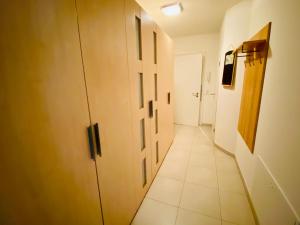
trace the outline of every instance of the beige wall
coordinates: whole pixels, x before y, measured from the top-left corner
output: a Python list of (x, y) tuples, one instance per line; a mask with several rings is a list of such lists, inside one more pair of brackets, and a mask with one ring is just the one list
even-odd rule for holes
[[(264, 26), (267, 22), (272, 21), (272, 27), (270, 45), (271, 51), (267, 64), (258, 125), (254, 154), (251, 154), (237, 130), (236, 125), (238, 118), (239, 103), (243, 76), (243, 64), (239, 63), (238, 67), (242, 68), (237, 71), (237, 85), (234, 91), (223, 90), (219, 82), (219, 88), (216, 133), (216, 143), (235, 154), (245, 180), (259, 218), (261, 225), (294, 225), (295, 220), (300, 214), (300, 178), (299, 174), (300, 168), (300, 111), (299, 86), (300, 80), (298, 56), (300, 48), (297, 42), (300, 38), (300, 28), (299, 24), (300, 18), (300, 1), (296, 0), (253, 0), (250, 6), (242, 7), (243, 4), (250, 4), (243, 2), (228, 11), (225, 18), (222, 32), (225, 45), (230, 43), (229, 39), (242, 38), (241, 31), (245, 31), (245, 27), (249, 29), (248, 37), (252, 36)], [(230, 19), (232, 21), (241, 20), (243, 13), (250, 14), (250, 21), (246, 20), (236, 26), (226, 22)], [(230, 122), (222, 120), (231, 114), (226, 106), (232, 106), (233, 115)], [(229, 132), (225, 131), (229, 125)]]
[[(211, 34), (207, 34), (188, 36), (179, 37), (174, 39), (174, 50), (176, 55), (183, 54), (187, 54), (198, 53), (202, 54), (203, 58), (203, 71), (202, 75), (203, 93), (207, 93), (214, 94), (216, 91), (217, 67), (218, 63), (219, 41), (220, 38), (219, 33), (213, 33)], [(212, 117), (205, 119), (211, 122), (209, 123), (214, 123), (215, 119), (214, 117), (215, 113), (215, 100), (208, 102), (206, 107), (209, 107), (209, 112), (211, 112)], [(209, 77), (211, 79), (205, 79)]]

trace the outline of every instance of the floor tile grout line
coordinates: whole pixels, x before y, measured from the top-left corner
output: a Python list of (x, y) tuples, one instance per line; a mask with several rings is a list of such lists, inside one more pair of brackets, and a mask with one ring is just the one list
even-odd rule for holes
[(177, 223), (178, 216), (179, 212), (179, 207), (177, 207), (177, 211), (175, 219), (175, 221), (174, 225), (178, 224)]
[[(191, 184), (191, 182), (187, 182), (186, 178), (187, 176), (189, 165), (191, 157), (193, 144), (194, 144), (197, 137), (195, 131), (194, 132), (193, 136), (192, 146), (190, 146), (188, 161), (186, 168), (184, 179), (184, 183), (182, 191), (180, 197), (180, 202), (178, 208), (178, 210), (176, 218), (176, 223), (177, 221), (179, 209), (182, 209), (197, 213), (199, 214), (213, 219), (220, 220), (221, 224), (222, 222), (222, 218), (220, 214), (220, 218), (217, 218), (209, 216), (194, 210), (183, 208), (181, 207), (182, 197), (185, 185), (189, 183)], [(200, 127), (196, 127), (199, 128), (200, 128), (201, 133), (209, 140), (207, 141), (211, 141), (202, 130)], [(214, 189), (216, 188), (209, 187), (199, 184), (195, 184), (193, 185), (197, 185), (210, 189)]]
[(209, 141), (213, 142), (213, 140), (211, 140), (208, 136), (199, 125), (199, 128), (202, 134), (204, 134), (204, 135)]
[[(216, 165), (217, 180), (218, 186), (219, 187), (218, 190), (219, 201), (220, 209), (221, 223), (221, 225), (223, 224), (222, 219), (223, 221), (222, 212), (221, 197), (221, 189), (219, 181), (219, 176), (217, 168), (217, 165)], [(217, 163), (216, 161), (216, 157), (214, 154), (215, 160), (215, 164), (217, 164)]]
[(161, 175), (159, 176), (157, 176), (156, 179), (159, 178), (163, 178), (173, 180), (179, 182), (184, 183), (184, 181), (170, 176), (166, 176), (162, 175), (164, 176)]
[(174, 223), (175, 221), (174, 225), (176, 225), (177, 219), (179, 208), (178, 206), (174, 206), (174, 205), (163, 202), (159, 200), (148, 197), (144, 198), (147, 199), (149, 199), (153, 201), (158, 202), (158, 203), (166, 205), (170, 207), (176, 208), (176, 215), (175, 220)]
[[(173, 179), (177, 181), (183, 182), (182, 190), (181, 190), (179, 203), (178, 206), (174, 206), (174, 205), (163, 202), (152, 198), (148, 196), (147, 198), (160, 203), (163, 204), (173, 207), (175, 207), (177, 210), (175, 221), (175, 224), (173, 225), (176, 225), (178, 217), (181, 202), (184, 189), (184, 187), (187, 182), (186, 183), (186, 178), (188, 170), (191, 154), (192, 146), (195, 140), (195, 135), (196, 137), (195, 130), (193, 133), (193, 137), (189, 147), (186, 149), (190, 149), (188, 151), (188, 158), (187, 163), (185, 167), (184, 177), (183, 181), (178, 179), (172, 178), (165, 176), (166, 178)], [(204, 215), (202, 214), (198, 213), (201, 215)], [(191, 211), (193, 212), (194, 211), (190, 210)], [(214, 218), (212, 217), (211, 217), (209, 218)], [(175, 137), (176, 139), (176, 134)], [(161, 177), (163, 177), (162, 175)], [(206, 214), (205, 216), (207, 216)]]
[(199, 186), (203, 187), (201, 188), (212, 189), (217, 190), (220, 188), (218, 187), (210, 187), (206, 185), (198, 183), (187, 181), (185, 183), (194, 185)]
[[(221, 201), (220, 188), (219, 179), (217, 167), (217, 164), (215, 152), (213, 152), (214, 156), (214, 159), (216, 167), (215, 168), (217, 176), (218, 191), (219, 203), (220, 211), (221, 225), (223, 224), (222, 212)], [(199, 127), (202, 133), (204, 133), (205, 136), (209, 139), (209, 138), (201, 128), (202, 127)], [(212, 140), (209, 141), (213, 142)]]
[[(182, 190), (181, 191), (179, 200), (178, 207), (176, 207), (177, 213), (176, 211), (175, 224), (173, 225), (176, 225), (178, 217), (179, 212), (179, 208), (181, 201), (182, 196), (184, 188), (185, 181), (187, 170), (188, 165), (189, 161), (188, 159), (187, 166), (186, 164), (185, 169), (185, 173), (183, 181), (181, 180), (179, 181), (183, 182)], [(174, 140), (178, 134), (178, 132), (177, 130), (175, 136)], [(191, 152), (190, 154), (190, 150), (188, 150), (189, 152), (189, 157), (188, 157), (189, 159)], [(176, 180), (177, 180), (179, 179), (174, 179)], [(173, 179), (175, 178), (171, 178)], [(160, 202), (159, 200), (158, 202)], [(173, 207), (175, 207), (174, 205)], [(191, 146), (190, 147), (191, 149)]]
[[(146, 199), (149, 199), (159, 203), (162, 204), (175, 208), (177, 208), (177, 215), (180, 208), (181, 209), (195, 213), (200, 215), (206, 217), (217, 220), (220, 220), (221, 222), (221, 218), (214, 217), (210, 215), (205, 214), (196, 210), (188, 208), (180, 207), (180, 203), (178, 206), (158, 200), (154, 198), (147, 196)], [(225, 222), (229, 222), (232, 223), (231, 221), (224, 220)]]
[[(217, 180), (219, 188), (218, 187), (219, 195), (220, 208), (221, 220), (221, 225), (223, 224), (222, 212), (221, 203), (221, 191), (224, 192), (228, 193), (237, 194), (243, 196), (247, 195), (245, 194), (247, 193), (241, 193), (236, 191), (224, 190), (220, 187), (219, 181), (219, 177), (220, 173), (218, 170), (217, 163), (217, 159), (216, 161), (217, 156), (215, 154), (215, 150), (214, 153), (216, 167), (217, 179)], [(239, 225), (234, 222), (226, 220), (223, 221), (225, 222), (229, 222), (235, 225)], [(206, 136), (209, 138), (206, 133), (205, 133), (201, 127), (200, 128), (201, 130), (204, 134)], [(238, 173), (239, 178), (242, 178), (240, 173), (239, 175)], [(236, 160), (234, 163), (236, 164)], [(243, 183), (243, 186), (245, 189), (244, 185)], [(213, 141), (212, 139), (211, 141)]]
[[(223, 193), (228, 193), (237, 194), (241, 196), (245, 196), (245, 193), (241, 193), (236, 191), (228, 190), (221, 188), (222, 180), (220, 177), (222, 178), (223, 173), (222, 166), (219, 163), (219, 159), (222, 159), (221, 154), (219, 154), (217, 148), (214, 147), (213, 142), (213, 137), (208, 137), (207, 131), (206, 131), (200, 126), (198, 127), (191, 127), (191, 132), (188, 132), (188, 130), (179, 130), (180, 136), (177, 130), (174, 139), (177, 138), (176, 137), (180, 139), (175, 145), (171, 146), (173, 151), (177, 150), (183, 146), (182, 152), (186, 152), (185, 157), (176, 157), (179, 159), (174, 161), (180, 163), (184, 162), (180, 172), (182, 179), (178, 179), (173, 177), (165, 176), (159, 176), (157, 177), (166, 178), (171, 180), (178, 181), (182, 185), (182, 189), (178, 192), (179, 194), (178, 199), (179, 199), (177, 204), (172, 204), (145, 195), (145, 199), (151, 200), (160, 204), (165, 205), (165, 207), (172, 207), (173, 209), (172, 224), (176, 225), (178, 223), (180, 216), (180, 210), (184, 210), (188, 212), (197, 214), (209, 218), (214, 219), (219, 221), (221, 225), (227, 222), (236, 225), (240, 224), (223, 218), (223, 213), (221, 201), (221, 197)], [(181, 206), (183, 199), (183, 195), (185, 188), (187, 184), (197, 185), (207, 189), (211, 189), (217, 191), (216, 195), (217, 194), (219, 202), (219, 213), (213, 215), (207, 215), (201, 211), (203, 210), (198, 211), (197, 208), (193, 209), (188, 208)], [(191, 182), (187, 179), (193, 156), (193, 152), (198, 152), (197, 149), (204, 147), (204, 146), (211, 147), (210, 150), (213, 154), (212, 155), (213, 157), (211, 163), (215, 164), (214, 168), (205, 166), (203, 167), (215, 172), (217, 176), (217, 187), (208, 186), (204, 184)], [(238, 174), (240, 179), (241, 174)], [(185, 141), (184, 139), (188, 140), (190, 141)], [(202, 142), (206, 144), (201, 144)], [(218, 167), (219, 164), (221, 167)]]
[(181, 182), (185, 183), (184, 182), (184, 180), (179, 179), (172, 177), (163, 175), (159, 175), (156, 177), (165, 178), (171, 179)]
[[(218, 187), (207, 186), (207, 185), (194, 182), (188, 181), (185, 179), (184, 180), (175, 178), (170, 176), (160, 175), (158, 175), (157, 178), (164, 178), (172, 180), (183, 183), (183, 184), (185, 183), (201, 186), (208, 189), (219, 189), (219, 185)], [(242, 193), (235, 192), (231, 191), (227, 191), (225, 192), (235, 193), (243, 195)], [(211, 168), (206, 167), (201, 167), (203, 168), (211, 170), (216, 170)]]
[(191, 149), (194, 142), (195, 134), (195, 130), (193, 133), (193, 138), (191, 144), (191, 146), (187, 149), (189, 149), (188, 152), (188, 157), (187, 164), (185, 169), (184, 178), (183, 186), (180, 194), (180, 199), (178, 208), (176, 218), (175, 224), (176, 224), (178, 219), (178, 215), (180, 207), (182, 200), (184, 190), (186, 182), (186, 178), (188, 170), (190, 160), (191, 156)]
[(146, 198), (157, 202), (163, 204), (176, 208), (178, 208), (180, 207), (169, 203), (167, 203), (162, 201), (154, 198), (152, 197), (148, 197), (150, 196), (146, 197)]
[[(192, 212), (193, 213), (199, 214), (199, 215), (210, 218), (210, 219), (221, 220), (221, 218), (214, 217), (210, 215), (205, 214), (202, 212), (200, 212), (196, 210), (182, 207), (179, 206), (178, 208), (181, 209)], [(228, 222), (230, 221), (225, 221)]]
[[(202, 184), (198, 184), (190, 182), (189, 182), (186, 180), (187, 172), (188, 170), (191, 157), (192, 150), (192, 146), (191, 146), (189, 151), (188, 164), (186, 167), (186, 170), (184, 178), (184, 183), (180, 199), (180, 203), (179, 202), (178, 210), (179, 212), (179, 209), (183, 209), (188, 210), (193, 212), (198, 213), (205, 216), (216, 219), (215, 217), (208, 216), (198, 212), (198, 211), (190, 209), (187, 209), (180, 207), (181, 200), (182, 202), (182, 196), (185, 184), (189, 183), (189, 184), (197, 185), (210, 189), (216, 189), (218, 192), (219, 201), (220, 211), (220, 218), (219, 217), (218, 219), (220, 219), (221, 224), (222, 225), (223, 223), (222, 215), (221, 202), (220, 192), (221, 190), (219, 182), (219, 173), (217, 167), (217, 162), (215, 152), (214, 150), (213, 153), (215, 166), (215, 170), (217, 177), (217, 181), (218, 187), (216, 188), (206, 186)], [(207, 135), (203, 130), (201, 127), (198, 127), (203, 135), (205, 136), (207, 140), (211, 142), (213, 145), (213, 142)], [(194, 144), (196, 136), (195, 132), (194, 131), (194, 136), (193, 138), (192, 145)], [(177, 211), (176, 222), (177, 220), (178, 213)], [(208, 145), (206, 146), (210, 146), (212, 145)], [(227, 221), (225, 220), (224, 220), (225, 222)], [(234, 193), (236, 192), (231, 192)], [(230, 192), (229, 190), (228, 192)], [(239, 192), (238, 194), (240, 194)]]
[(240, 225), (238, 224), (235, 222), (234, 222), (227, 220), (223, 219), (225, 220), (221, 220), (223, 221), (234, 225)]

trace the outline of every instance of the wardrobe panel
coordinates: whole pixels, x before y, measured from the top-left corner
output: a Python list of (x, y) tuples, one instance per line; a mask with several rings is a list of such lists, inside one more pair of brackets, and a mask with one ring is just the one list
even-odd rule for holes
[(76, 8), (73, 0), (37, 1), (39, 0), (24, 1), (0, 1), (0, 24), (1, 28), (0, 43), (0, 116), (0, 181), (0, 224), (7, 225), (39, 225), (43, 224), (52, 225), (64, 225), (68, 224), (81, 225), (102, 225), (101, 212), (95, 167), (95, 163), (90, 157), (87, 133), (87, 128), (90, 124), (78, 34)]
[[(139, 5), (133, 0), (126, 0), (125, 10), (126, 20), (127, 53), (128, 61), (128, 66), (130, 85), (130, 90), (132, 121), (133, 147), (134, 161), (135, 182), (134, 182), (136, 193), (136, 211), (141, 203), (151, 183), (152, 179), (151, 162), (152, 162), (151, 155), (151, 147), (150, 124), (152, 111), (151, 113), (150, 111), (153, 104), (151, 101), (149, 90), (149, 72), (145, 63), (150, 58), (147, 43), (147, 38), (145, 28), (147, 21), (145, 21), (144, 15)], [(140, 96), (138, 89), (136, 88), (139, 84), (139, 74), (143, 74), (143, 94), (144, 106), (142, 109), (139, 102)], [(144, 147), (141, 151), (140, 139), (141, 135), (140, 130), (140, 120), (144, 121)]]
[[(121, 0), (77, 0), (79, 16), (79, 22), (87, 84), (88, 95), (92, 124), (98, 123), (101, 147), (101, 155), (97, 155), (96, 159), (97, 165), (101, 199), (104, 221), (105, 225), (116, 225), (129, 224), (135, 212), (136, 204), (134, 162), (133, 150), (141, 152), (141, 146), (134, 149), (132, 133), (132, 122), (130, 92), (130, 84), (128, 74), (125, 21), (125, 1)], [(135, 86), (135, 91), (141, 90), (141, 85), (140, 73), (134, 73), (136, 81)], [(145, 104), (140, 103), (141, 99), (136, 98), (137, 108), (143, 110)], [(136, 120), (136, 125), (140, 130), (140, 120)], [(139, 167), (140, 171), (142, 167), (141, 161)], [(147, 145), (147, 139), (144, 144)]]
[(151, 162), (151, 173), (152, 171), (151, 181), (154, 179), (160, 165), (157, 161), (157, 152), (156, 148), (160, 143), (160, 136), (158, 120), (159, 120), (158, 113), (158, 91), (159, 75), (157, 72), (157, 40), (156, 25), (148, 14), (143, 10), (141, 11), (142, 23), (142, 31), (144, 56), (143, 61), (143, 71), (146, 76), (146, 86), (148, 101), (151, 101), (151, 105), (152, 117), (149, 118), (149, 138), (150, 142)]
[(173, 50), (173, 42), (171, 38), (158, 27), (157, 28), (157, 47), (158, 45), (157, 54), (158, 52), (157, 61), (157, 72), (160, 79), (158, 93), (158, 99), (159, 97), (158, 106), (159, 110), (158, 114), (159, 118), (159, 126), (161, 134), (160, 138), (161, 140), (161, 146), (160, 151), (163, 158), (166, 155), (172, 143), (174, 136), (174, 126), (173, 95), (173, 65), (174, 61)]
[(175, 133), (174, 128), (174, 77), (174, 44), (172, 39), (167, 35), (166, 36), (166, 46), (167, 50), (166, 51), (168, 55), (167, 56), (167, 63), (166, 61), (167, 69), (166, 67), (167, 73), (167, 82), (168, 86), (167, 101), (167, 113), (168, 115), (167, 120), (168, 118), (167, 128), (168, 132), (166, 133), (168, 134), (167, 138), (167, 142), (168, 150), (171, 145), (173, 141)]

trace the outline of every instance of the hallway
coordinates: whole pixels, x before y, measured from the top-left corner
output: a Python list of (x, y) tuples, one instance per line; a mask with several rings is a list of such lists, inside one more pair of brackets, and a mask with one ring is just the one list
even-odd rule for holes
[(230, 156), (217, 149), (202, 129), (188, 126), (176, 126), (176, 133), (174, 141), (162, 165), (135, 218), (132, 223), (134, 225), (236, 225), (255, 225), (254, 219), (239, 172), (234, 159)]

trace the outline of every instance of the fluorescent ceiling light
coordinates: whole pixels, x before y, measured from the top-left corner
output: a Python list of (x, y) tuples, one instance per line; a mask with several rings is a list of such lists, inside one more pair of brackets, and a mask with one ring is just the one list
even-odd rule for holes
[(176, 3), (169, 4), (161, 7), (161, 10), (165, 15), (170, 16), (178, 15), (182, 12), (183, 8), (181, 3), (180, 2), (176, 2)]

